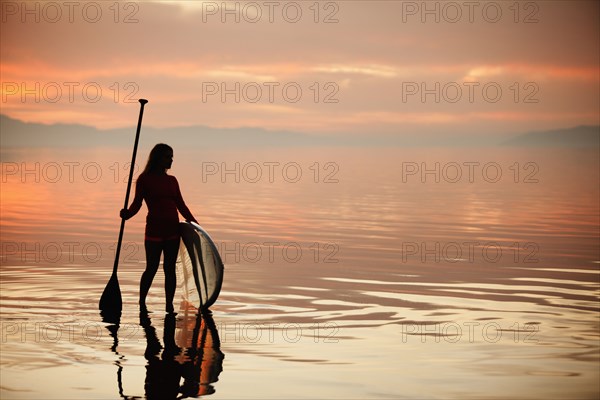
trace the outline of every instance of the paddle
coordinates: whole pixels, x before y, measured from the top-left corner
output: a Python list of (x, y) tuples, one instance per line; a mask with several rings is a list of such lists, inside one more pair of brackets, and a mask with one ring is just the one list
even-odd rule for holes
[[(105, 313), (108, 313), (113, 315), (121, 313), (122, 307), (122, 302), (121, 293), (118, 281), (117, 274), (118, 265), (125, 223), (125, 219), (122, 217), (121, 222), (120, 229), (112, 274), (106, 286), (99, 302), (99, 309)], [(148, 100), (142, 99), (138, 99), (141, 105), (139, 115), (136, 134), (133, 151), (125, 200), (124, 208), (128, 207), (129, 198), (134, 168), (137, 150), (140, 133), (144, 107)]]

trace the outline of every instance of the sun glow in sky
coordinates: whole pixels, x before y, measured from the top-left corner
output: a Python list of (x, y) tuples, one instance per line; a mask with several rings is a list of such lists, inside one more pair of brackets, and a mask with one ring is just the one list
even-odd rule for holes
[(471, 2), (353, 1), (243, 2), (175, 1), (30, 2), (1, 1), (1, 113), (27, 122), (88, 124), (101, 128), (131, 126), (137, 97), (151, 100), (145, 124), (158, 127), (205, 125), (216, 127), (255, 127), (323, 134), (475, 133), (504, 133), (598, 124), (600, 104), (599, 33), (600, 5), (593, 1)]

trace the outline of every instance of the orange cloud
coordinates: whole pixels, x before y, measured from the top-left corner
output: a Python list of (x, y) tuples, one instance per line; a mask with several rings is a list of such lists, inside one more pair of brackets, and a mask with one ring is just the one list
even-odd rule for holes
[[(30, 121), (88, 123), (101, 127), (117, 127), (127, 123), (132, 100), (146, 96), (151, 102), (147, 124), (157, 126), (205, 124), (215, 126), (248, 126), (317, 132), (358, 132), (365, 129), (390, 132), (404, 124), (424, 126), (463, 125), (483, 131), (492, 119), (499, 127), (505, 121), (541, 122), (547, 126), (571, 123), (577, 114), (583, 124), (598, 119), (599, 99), (598, 36), (598, 7), (583, 3), (544, 2), (539, 24), (516, 24), (510, 18), (499, 23), (421, 23), (419, 18), (400, 24), (401, 2), (380, 2), (377, 7), (367, 7), (361, 2), (339, 2), (338, 23), (315, 23), (311, 15), (295, 25), (282, 20), (271, 23), (222, 23), (218, 17), (205, 24), (200, 3), (190, 8), (188, 3), (140, 2), (135, 24), (115, 23), (110, 9), (105, 9), (108, 17), (94, 25), (84, 21), (49, 23), (22, 22), (19, 16), (11, 16), (0, 27), (2, 113)], [(430, 102), (414, 96), (411, 103), (402, 102), (402, 83), (408, 81), (434, 83), (477, 81), (498, 82), (504, 90), (504, 102)], [(303, 88), (302, 101), (294, 102), (279, 98), (275, 101), (263, 98), (256, 102), (235, 95), (206, 99), (203, 83), (215, 83), (234, 90), (248, 82), (296, 83)], [(539, 86), (536, 105), (521, 103), (522, 97), (530, 93), (523, 85), (533, 81)], [(79, 90), (87, 84), (101, 88), (103, 97), (96, 102), (88, 99)], [(50, 92), (56, 82), (66, 92), (55, 103)], [(72, 102), (66, 91), (72, 82), (79, 83), (77, 98)], [(516, 102), (511, 102), (511, 84), (521, 89)], [(334, 94), (336, 103), (324, 103), (325, 96)]]

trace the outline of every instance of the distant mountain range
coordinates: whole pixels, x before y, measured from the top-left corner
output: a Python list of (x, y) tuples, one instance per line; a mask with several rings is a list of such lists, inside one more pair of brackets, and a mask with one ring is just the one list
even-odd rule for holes
[(600, 126), (578, 126), (573, 128), (531, 132), (519, 135), (503, 142), (502, 145), (515, 146), (534, 146), (539, 147), (548, 146), (569, 147), (600, 147)]
[[(148, 143), (167, 142), (173, 146), (197, 147), (201, 146), (224, 147), (277, 147), (300, 146), (491, 146), (495, 145), (510, 146), (532, 146), (585, 147), (600, 147), (600, 126), (579, 126), (573, 128), (531, 132), (513, 136), (508, 139), (504, 136), (490, 136), (486, 135), (457, 137), (446, 134), (434, 135), (416, 135), (404, 134), (395, 136), (385, 135), (315, 135), (286, 131), (270, 131), (257, 128), (246, 128), (224, 129), (202, 126), (159, 128), (143, 127), (143, 140)], [(90, 126), (74, 124), (49, 124), (28, 123), (0, 114), (0, 148), (19, 147), (65, 147), (69, 148), (94, 147), (110, 147), (131, 146), (136, 127), (103, 130)]]
[[(135, 135), (135, 127), (103, 130), (90, 126), (74, 124), (55, 124), (49, 125), (34, 123), (26, 123), (0, 114), (0, 147), (99, 147), (126, 146), (131, 145)], [(201, 146), (209, 144), (213, 146), (252, 146), (256, 145), (265, 146), (310, 145), (313, 141), (311, 136), (290, 132), (274, 132), (253, 128), (224, 129), (212, 128), (204, 126), (194, 126), (190, 127), (179, 127), (160, 129), (149, 127), (142, 127), (143, 140), (150, 143), (165, 142), (174, 145), (181, 145), (189, 147)]]

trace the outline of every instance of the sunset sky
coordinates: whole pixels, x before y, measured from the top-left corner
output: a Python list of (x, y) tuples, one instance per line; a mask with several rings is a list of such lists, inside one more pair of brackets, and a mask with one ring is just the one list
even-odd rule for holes
[(135, 123), (138, 97), (150, 99), (144, 124), (156, 127), (203, 125), (214, 127), (255, 127), (320, 134), (353, 135), (402, 135), (408, 133), (495, 134), (599, 124), (599, 92), (600, 7), (597, 1), (471, 2), (344, 1), (250, 2), (112, 2), (2, 2), (1, 47), (2, 114), (28, 122), (88, 124), (99, 128), (127, 127)]

